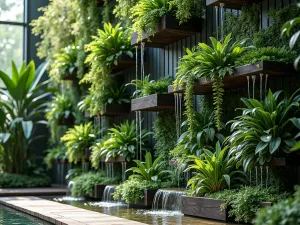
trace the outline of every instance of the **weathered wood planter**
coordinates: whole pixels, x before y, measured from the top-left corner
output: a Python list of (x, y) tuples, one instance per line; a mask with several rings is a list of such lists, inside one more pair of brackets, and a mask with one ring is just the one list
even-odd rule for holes
[(201, 19), (192, 19), (187, 22), (180, 25), (178, 20), (175, 17), (168, 15), (161, 17), (161, 21), (157, 24), (156, 33), (152, 36), (148, 36), (144, 33), (143, 36), (142, 41), (138, 41), (138, 34), (133, 32), (131, 39), (131, 45), (138, 45), (142, 42), (144, 42), (146, 47), (155, 47), (160, 48), (193, 35), (197, 33), (200, 33), (201, 29)]
[[(300, 164), (300, 156), (298, 152), (293, 152), (284, 157), (274, 157), (270, 162), (266, 162), (263, 166), (280, 166), (278, 167), (283, 166), (281, 167), (290, 166), (299, 166)], [(260, 166), (259, 164), (258, 166)]]
[(121, 104), (105, 104), (103, 113), (99, 116), (118, 116), (122, 115), (127, 114), (130, 112), (130, 103), (123, 103)]
[(151, 208), (152, 206), (152, 205), (154, 198), (155, 195), (158, 190), (159, 189), (144, 189), (144, 199), (138, 202), (133, 204), (129, 204), (129, 207), (134, 208)]
[[(260, 80), (259, 78), (259, 74), (268, 74), (270, 79), (275, 77), (279, 77), (291, 75), (295, 74), (296, 72), (292, 64), (288, 64), (280, 62), (268, 61), (261, 61), (255, 64), (250, 64), (238, 67), (235, 68), (233, 75), (229, 75), (225, 76), (224, 81), (224, 89), (228, 89), (242, 87), (247, 87), (248, 83), (247, 76), (256, 75), (256, 81), (258, 84)], [(203, 95), (212, 93), (212, 81), (204, 78), (200, 78), (194, 85), (194, 94)], [(183, 88), (175, 89), (173, 85), (168, 86), (168, 93), (183, 93), (185, 89)], [(250, 78), (250, 82), (252, 82), (251, 77)]]
[(117, 163), (126, 162), (126, 161), (125, 157), (121, 156), (118, 156), (114, 158), (111, 158), (106, 161), (106, 159), (104, 158), (101, 159), (101, 162), (113, 163)]
[(153, 94), (151, 95), (135, 99), (132, 100), (131, 105), (131, 111), (161, 111), (170, 109), (174, 109), (175, 105), (174, 99), (174, 95), (164, 94)]
[(121, 55), (118, 60), (118, 64), (117, 65), (113, 65), (112, 69), (112, 73), (116, 73), (122, 71), (122, 70), (134, 67), (136, 65), (136, 61), (135, 57), (133, 58), (132, 58), (127, 55)]
[(107, 185), (101, 184), (98, 184), (94, 185), (94, 195), (93, 197), (97, 199), (102, 199), (104, 191), (104, 190)]
[[(221, 205), (225, 203), (225, 201), (223, 200), (209, 198), (201, 197), (192, 197), (183, 195), (182, 198), (182, 213), (186, 215), (204, 218), (209, 219), (217, 220), (226, 222), (230, 220), (228, 217), (228, 209), (224, 210), (221, 209)], [(270, 206), (272, 206), (272, 202), (262, 202), (261, 205), (262, 208)]]
[(216, 6), (220, 7), (220, 3), (225, 3), (224, 8), (239, 9), (241, 9), (243, 6), (255, 3), (255, 2), (259, 2), (259, 0), (206, 0), (206, 6)]

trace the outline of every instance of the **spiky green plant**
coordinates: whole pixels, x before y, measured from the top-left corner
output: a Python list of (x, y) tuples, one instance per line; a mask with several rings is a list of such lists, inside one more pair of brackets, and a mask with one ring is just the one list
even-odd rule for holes
[(157, 157), (153, 162), (151, 152), (147, 152), (145, 156), (145, 162), (143, 162), (139, 160), (134, 160), (135, 164), (136, 162), (136, 167), (132, 167), (125, 172), (133, 171), (133, 175), (130, 176), (130, 179), (135, 179), (143, 181), (143, 180), (156, 182), (157, 181), (164, 175), (168, 173), (170, 171), (164, 170), (166, 162), (167, 161), (163, 161), (162, 156)]
[(244, 181), (245, 175), (242, 171), (237, 170), (235, 164), (235, 159), (228, 154), (230, 148), (227, 146), (222, 149), (220, 144), (221, 143), (217, 142), (214, 152), (205, 149), (203, 155), (200, 157), (195, 156), (191, 156), (192, 159), (194, 159), (194, 164), (189, 166), (185, 171), (194, 170), (194, 176), (188, 181), (188, 185), (192, 192), (192, 195), (201, 196), (207, 193), (212, 193), (220, 191), (226, 188), (230, 188), (235, 186), (239, 182)]
[(237, 117), (232, 122), (230, 120), (232, 135), (226, 139), (230, 143), (231, 153), (236, 159), (238, 166), (243, 165), (244, 171), (251, 169), (256, 164), (263, 164), (270, 161), (274, 155), (281, 156), (290, 152), (290, 149), (294, 147), (300, 135), (299, 131), (300, 127), (300, 112), (299, 108), (300, 100), (299, 89), (289, 98), (286, 97), (281, 100), (282, 91), (275, 92), (274, 95), (270, 90), (264, 101), (260, 102), (255, 99), (249, 99), (243, 98), (242, 100), (246, 107), (241, 110), (243, 110), (242, 115)]
[(69, 160), (69, 162), (72, 162), (77, 163), (81, 159), (83, 163), (85, 159), (85, 150), (89, 148), (95, 140), (95, 135), (93, 127), (93, 124), (90, 122), (91, 123), (81, 124), (77, 126), (75, 124), (74, 128), (70, 128), (62, 138), (61, 136), (61, 141), (65, 142), (65, 144), (67, 148), (67, 153)]

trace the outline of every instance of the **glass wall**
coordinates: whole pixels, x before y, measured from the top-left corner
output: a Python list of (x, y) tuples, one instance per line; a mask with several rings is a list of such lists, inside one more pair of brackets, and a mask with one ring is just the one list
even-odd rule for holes
[(25, 42), (27, 23), (25, 13), (26, 0), (0, 0), (0, 60), (1, 70), (2, 70), (10, 75), (11, 60), (14, 60), (18, 66), (20, 66), (25, 57), (25, 53), (24, 49), (26, 49)]

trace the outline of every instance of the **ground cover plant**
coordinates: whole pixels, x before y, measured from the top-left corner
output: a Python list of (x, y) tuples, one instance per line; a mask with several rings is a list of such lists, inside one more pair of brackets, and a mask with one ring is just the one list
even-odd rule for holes
[(44, 187), (48, 187), (52, 184), (50, 178), (44, 175), (34, 175), (16, 174), (4, 173), (0, 173), (0, 187), (3, 188), (33, 188)]

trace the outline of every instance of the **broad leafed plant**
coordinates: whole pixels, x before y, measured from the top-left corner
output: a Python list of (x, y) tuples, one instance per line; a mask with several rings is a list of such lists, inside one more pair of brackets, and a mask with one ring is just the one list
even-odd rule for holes
[(290, 151), (295, 145), (300, 136), (300, 112), (299, 107), (300, 99), (299, 90), (289, 97), (282, 98), (282, 91), (275, 92), (274, 95), (270, 90), (264, 101), (261, 102), (255, 99), (249, 99), (243, 98), (242, 100), (246, 107), (242, 109), (242, 114), (230, 122), (232, 134), (227, 140), (230, 145), (230, 151), (238, 163), (238, 166), (242, 165), (245, 171), (251, 169), (256, 164), (263, 164), (270, 161), (275, 156), (283, 156), (290, 152)]

